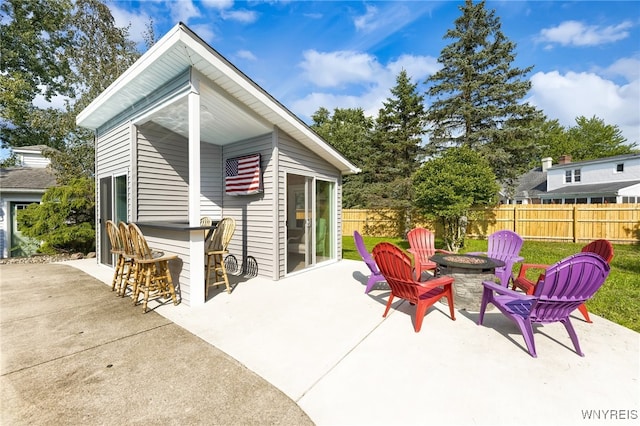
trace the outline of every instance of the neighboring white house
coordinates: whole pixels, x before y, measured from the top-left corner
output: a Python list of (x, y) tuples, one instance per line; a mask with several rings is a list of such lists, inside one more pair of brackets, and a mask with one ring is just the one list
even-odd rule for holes
[[(259, 275), (275, 280), (341, 259), (341, 217), (342, 175), (360, 172), (358, 168), (329, 145), (308, 126), (181, 22), (165, 35), (77, 116), (76, 124), (95, 131), (96, 153), (97, 262), (110, 267), (113, 263), (105, 230), (106, 220), (137, 222), (153, 248), (179, 255), (180, 260), (171, 267), (182, 301), (191, 307), (205, 303), (204, 278), (204, 234), (199, 226), (201, 217), (208, 216), (215, 222), (224, 217), (233, 217), (238, 224), (228, 249), (240, 262), (255, 261)], [(259, 167), (260, 188), (245, 195), (236, 195), (229, 183), (243, 162)]]
[(39, 203), (46, 189), (56, 184), (55, 176), (48, 167), (50, 160), (42, 155), (42, 151), (48, 147), (41, 145), (14, 148), (13, 150), (18, 160), (18, 166), (0, 169), (0, 258), (24, 256), (32, 254), (37, 246), (25, 239), (18, 230), (17, 221), (17, 212), (32, 203)]
[(547, 169), (547, 184), (546, 193), (539, 194), (543, 203), (568, 204), (631, 203), (640, 203), (640, 153), (635, 153), (585, 161), (571, 162), (571, 158), (566, 156), (560, 158), (559, 163)]

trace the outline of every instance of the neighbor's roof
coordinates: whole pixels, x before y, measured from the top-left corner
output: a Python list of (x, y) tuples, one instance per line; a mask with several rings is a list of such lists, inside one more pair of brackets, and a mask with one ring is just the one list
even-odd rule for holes
[(640, 159), (640, 153), (633, 153), (631, 154), (626, 154), (608, 157), (604, 157), (595, 159), (572, 162), (561, 164), (555, 164), (550, 167), (550, 169), (555, 169), (574, 168), (577, 166), (581, 166), (590, 164), (607, 163), (619, 162), (629, 160), (636, 159)]
[(520, 176), (517, 181), (517, 185), (515, 191), (515, 198), (535, 198), (546, 192), (547, 186), (547, 172), (543, 172), (541, 167), (537, 167)]
[[(201, 88), (201, 104), (200, 115), (202, 140), (217, 144), (223, 144), (270, 132), (275, 125), (345, 174), (358, 173), (359, 169), (328, 144), (307, 125), (200, 38), (183, 23), (178, 23), (78, 115), (76, 121), (79, 126), (96, 130), (124, 112), (132, 111), (136, 104), (151, 97), (162, 87), (190, 69), (194, 69), (213, 83), (210, 87)], [(187, 97), (183, 96), (181, 107), (171, 109), (171, 117), (157, 116), (158, 120), (172, 119), (176, 126), (172, 131), (187, 132)], [(216, 129), (212, 125), (207, 129), (205, 112), (214, 116)], [(208, 133), (216, 137), (207, 140)]]
[(52, 171), (48, 168), (20, 167), (12, 167), (0, 169), (0, 192), (7, 193), (42, 193), (48, 188), (56, 185), (56, 179)]
[(623, 182), (614, 182), (598, 184), (568, 185), (564, 187), (549, 191), (545, 194), (540, 194), (543, 196), (563, 195), (563, 196), (575, 194), (575, 195), (602, 194), (617, 194), (619, 190), (632, 186), (640, 184), (640, 181), (625, 181)]

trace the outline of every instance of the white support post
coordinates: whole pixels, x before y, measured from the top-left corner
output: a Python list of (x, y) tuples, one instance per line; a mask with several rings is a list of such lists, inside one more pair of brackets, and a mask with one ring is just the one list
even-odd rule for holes
[[(200, 221), (201, 166), (200, 153), (200, 104), (199, 81), (192, 71), (191, 78), (192, 89), (188, 96), (188, 128), (189, 134), (188, 141), (189, 163), (189, 225), (194, 226), (199, 225)], [(190, 300), (190, 306), (198, 306), (205, 303), (205, 271), (203, 231), (192, 231), (190, 235)]]

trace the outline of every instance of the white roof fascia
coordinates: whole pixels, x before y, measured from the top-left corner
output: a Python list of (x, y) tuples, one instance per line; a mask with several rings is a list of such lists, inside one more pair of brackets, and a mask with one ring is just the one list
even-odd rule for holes
[(153, 63), (161, 57), (176, 41), (180, 36), (180, 24), (177, 24), (164, 36), (156, 43), (138, 60), (100, 94), (82, 111), (76, 116), (76, 124), (80, 126), (96, 130), (99, 126), (94, 127), (83, 123), (94, 114), (97, 109), (108, 99), (128, 84), (142, 72), (149, 64)]

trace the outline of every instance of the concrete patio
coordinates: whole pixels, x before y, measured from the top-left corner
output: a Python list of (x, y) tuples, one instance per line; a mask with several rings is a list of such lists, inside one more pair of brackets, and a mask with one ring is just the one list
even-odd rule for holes
[[(457, 310), (455, 322), (450, 319), (446, 305), (437, 304), (427, 312), (420, 334), (413, 331), (414, 308), (405, 302), (397, 301), (385, 320), (382, 316), (389, 291), (385, 284), (379, 285), (368, 295), (363, 294), (368, 270), (362, 262), (344, 260), (276, 282), (258, 278), (233, 277), (236, 284), (231, 294), (212, 291), (209, 302), (198, 308), (169, 304), (156, 306), (153, 310), (234, 358), (278, 388), (297, 403), (317, 425), (465, 424), (510, 425), (564, 425), (585, 423), (595, 424), (637, 419), (640, 414), (640, 334), (594, 315), (591, 325), (576, 315), (573, 319), (585, 357), (577, 355), (563, 326), (556, 324), (536, 327), (537, 358), (531, 358), (518, 328), (496, 310), (487, 313), (484, 326), (477, 326), (477, 312)], [(96, 264), (94, 259), (65, 262), (109, 283), (112, 271)]]

